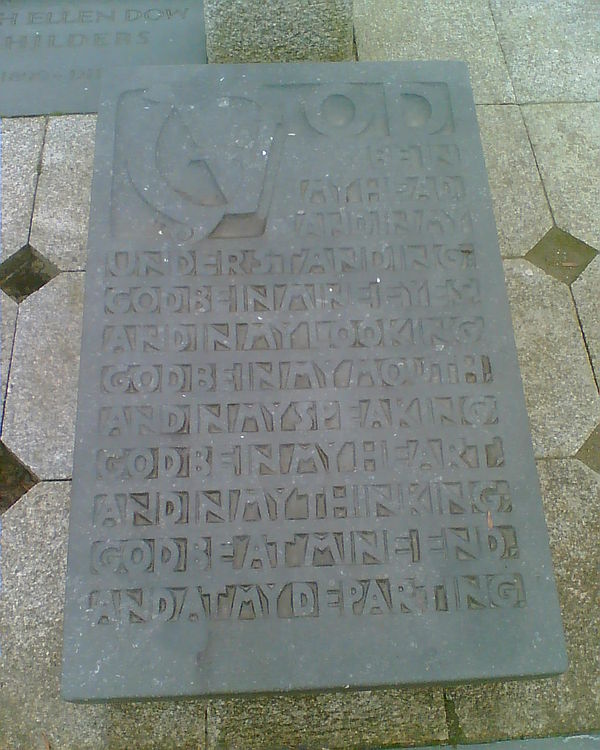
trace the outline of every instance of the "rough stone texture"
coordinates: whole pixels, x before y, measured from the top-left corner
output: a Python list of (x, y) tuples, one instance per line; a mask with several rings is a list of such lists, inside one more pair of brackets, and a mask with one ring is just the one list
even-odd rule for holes
[(0, 123), (2, 133), (2, 180), (1, 213), (2, 217), (1, 236), (2, 260), (6, 258), (28, 243), (34, 198), (46, 122), (46, 117), (4, 119)]
[(259, 698), (214, 700), (210, 702), (208, 714), (208, 729), (209, 747), (230, 750), (271, 750), (283, 748), (310, 750), (325, 750), (357, 748), (375, 748), (392, 743), (399, 743), (406, 746), (448, 739), (442, 690), (414, 690), (353, 691), (303, 696), (272, 696)]
[(89, 208), (94, 149), (96, 115), (53, 117), (49, 119), (42, 159), (42, 164), (34, 210), (30, 242), (33, 246), (62, 270), (77, 270), (85, 268)]
[(560, 228), (600, 251), (600, 161), (600, 103), (584, 104), (532, 105), (522, 107), (527, 126), (556, 223)]
[(600, 383), (600, 255), (598, 255), (588, 266), (571, 287), (590, 354), (597, 382)]
[(531, 429), (535, 457), (566, 457), (576, 452), (600, 419), (600, 400), (577, 320), (576, 313), (568, 287), (525, 260), (510, 260), (505, 262), (505, 272), (513, 324)]
[(243, 62), (268, 62), (301, 60), (324, 61), (334, 61), (354, 59), (353, 44), (352, 0), (304, 0), (292, 2), (287, 0), (204, 0), (208, 63)]
[(487, 0), (463, 0), (447, 3), (436, 0), (425, 0), (417, 5), (409, 0), (354, 0), (355, 31), (358, 54), (360, 61), (401, 59), (412, 60), (435, 60), (458, 59), (468, 63), (476, 103), (502, 103), (514, 101), (514, 94)]
[(518, 101), (536, 102), (549, 101), (598, 101), (600, 97), (600, 56), (598, 52), (598, 40), (600, 36), (600, 19), (597, 3), (586, 0), (558, 0), (537, 3), (530, 0), (491, 0), (492, 10)]
[(539, 472), (570, 663), (567, 672), (555, 679), (464, 686), (446, 692), (454, 704), (460, 728), (461, 741), (476, 742), (510, 737), (539, 736), (590, 732), (598, 729), (600, 713), (600, 662), (598, 658), (598, 644), (600, 636), (600, 613), (598, 605), (598, 592), (600, 588), (600, 476), (575, 459), (538, 461)]
[(41, 479), (63, 479), (71, 476), (80, 346), (83, 302), (83, 273), (62, 273), (20, 305), (3, 428), (3, 440), (9, 449)]
[(206, 701), (196, 700), (174, 700), (142, 703), (131, 702), (111, 704), (107, 711), (108, 717), (105, 743), (97, 746), (96, 750), (173, 750), (206, 750), (210, 746), (206, 744)]
[(59, 692), (62, 646), (62, 627), (70, 482), (52, 482), (37, 485), (2, 516), (2, 571), (3, 589), (0, 598), (0, 627), (2, 652), (0, 656), (0, 748), (8, 750), (43, 750), (48, 747), (63, 750), (129, 750), (136, 748), (147, 750), (183, 749), (201, 750), (205, 748), (205, 704), (198, 701), (133, 704), (76, 705), (62, 701)]
[(501, 253), (505, 257), (523, 256), (537, 243), (552, 226), (552, 218), (521, 114), (517, 106), (478, 106), (476, 109), (492, 197)]
[(44, 735), (52, 748), (102, 748), (103, 724), (101, 707), (77, 706), (63, 702), (59, 697), (59, 682), (62, 645), (62, 621), (70, 483), (40, 483), (2, 515), (2, 592), (0, 596), (0, 627), (2, 652), (0, 656), (0, 747), (12, 750), (44, 748)]
[(7, 380), (16, 324), (18, 306), (16, 302), (0, 290), (0, 309), (1, 331), (0, 354), (0, 430), (1, 433), (2, 419), (7, 387)]

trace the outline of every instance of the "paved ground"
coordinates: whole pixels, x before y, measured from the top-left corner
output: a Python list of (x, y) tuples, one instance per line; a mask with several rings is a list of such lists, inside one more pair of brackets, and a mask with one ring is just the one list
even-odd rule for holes
[(595, 0), (459, 0), (451, 3), (440, 0), (355, 0), (355, 36), (359, 59), (463, 59), (469, 62), (493, 199), (569, 651), (570, 668), (561, 678), (452, 688), (258, 699), (157, 703), (149, 705), (73, 706), (58, 698), (62, 606), (88, 208), (94, 146), (94, 116), (75, 116), (14, 119), (2, 121), (2, 289), (2, 348), (2, 427), (0, 449), (3, 594), (0, 598), (0, 748), (270, 748), (342, 748), (462, 742), (594, 732), (600, 729), (600, 393), (600, 115), (600, 15)]

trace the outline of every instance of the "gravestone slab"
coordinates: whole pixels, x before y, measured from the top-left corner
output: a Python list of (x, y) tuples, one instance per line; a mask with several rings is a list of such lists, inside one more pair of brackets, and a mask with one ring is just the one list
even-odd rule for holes
[(119, 65), (188, 64), (207, 62), (203, 6), (202, 0), (163, 0), (159, 3), (118, 0), (73, 0), (61, 3), (46, 3), (39, 0), (0, 0), (0, 116), (9, 117), (18, 115), (88, 113), (97, 111), (102, 70)]
[(63, 692), (67, 699), (135, 698), (428, 683), (552, 674), (566, 669), (564, 642), (493, 218), (467, 70), (461, 63), (371, 63), (150, 68), (123, 72), (105, 87), (96, 143), (73, 489), (65, 627)]

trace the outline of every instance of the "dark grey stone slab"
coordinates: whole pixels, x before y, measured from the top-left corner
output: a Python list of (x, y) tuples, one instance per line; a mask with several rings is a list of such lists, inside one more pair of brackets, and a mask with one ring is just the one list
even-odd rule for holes
[(566, 669), (563, 635), (483, 160), (466, 66), (459, 63), (219, 66), (126, 70), (104, 90), (96, 147), (70, 537), (63, 690), (67, 699), (96, 699), (416, 684), (551, 674)]
[(48, 3), (37, 0), (0, 0), (0, 116), (64, 113), (85, 113), (97, 111), (102, 71), (118, 65), (191, 64), (206, 62), (206, 44), (202, 0), (163, 0), (155, 3), (150, 0), (73, 0), (61, 3)]

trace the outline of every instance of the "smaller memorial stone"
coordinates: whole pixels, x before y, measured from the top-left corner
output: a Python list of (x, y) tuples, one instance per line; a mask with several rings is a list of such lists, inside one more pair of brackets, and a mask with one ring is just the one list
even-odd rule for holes
[(206, 48), (203, 5), (202, 0), (165, 0), (158, 4), (142, 0), (138, 2), (126, 0), (70, 0), (64, 3), (46, 3), (39, 0), (0, 0), (0, 117), (43, 114), (88, 113), (97, 111), (102, 70), (121, 65), (206, 63)]
[(132, 698), (419, 684), (553, 674), (565, 670), (565, 647), (497, 240), (467, 68), (459, 63), (208, 65), (123, 71), (105, 87), (96, 144), (72, 502), (65, 626), (63, 693), (68, 700)]

